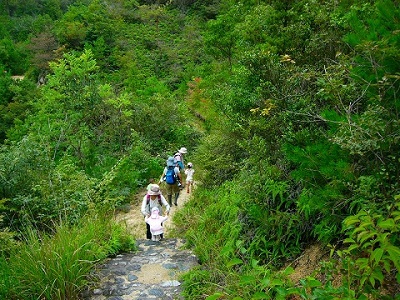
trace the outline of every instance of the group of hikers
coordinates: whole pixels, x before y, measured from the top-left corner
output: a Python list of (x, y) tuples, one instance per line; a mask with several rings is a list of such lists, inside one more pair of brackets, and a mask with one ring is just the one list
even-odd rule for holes
[[(150, 179), (147, 188), (146, 194), (143, 198), (141, 208), (141, 213), (145, 216), (146, 230), (146, 238), (155, 241), (159, 241), (163, 239), (164, 230), (163, 228), (163, 224), (167, 219), (172, 205), (178, 206), (178, 198), (182, 189), (186, 188), (186, 192), (189, 193), (193, 187), (193, 179), (194, 171), (193, 164), (189, 162), (186, 169), (184, 161), (184, 156), (187, 152), (186, 147), (182, 147), (172, 156), (168, 157), (164, 170), (157, 184), (154, 179)], [(159, 186), (165, 182), (167, 200), (163, 195)], [(185, 185), (182, 183), (185, 176)]]

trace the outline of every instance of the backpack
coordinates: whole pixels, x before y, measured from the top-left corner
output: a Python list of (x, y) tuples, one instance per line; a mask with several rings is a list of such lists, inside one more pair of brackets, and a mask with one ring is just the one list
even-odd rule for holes
[(177, 180), (175, 171), (175, 167), (171, 166), (173, 167), (168, 167), (167, 170), (165, 178), (166, 183), (169, 184), (175, 184)]
[[(161, 195), (157, 195), (158, 197), (157, 196), (159, 204), (162, 208), (162, 206)], [(147, 194), (146, 206), (147, 205), (150, 203), (150, 195)]]

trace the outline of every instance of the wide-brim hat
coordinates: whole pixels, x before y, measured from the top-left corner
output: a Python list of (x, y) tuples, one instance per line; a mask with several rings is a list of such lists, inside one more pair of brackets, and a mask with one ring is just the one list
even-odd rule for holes
[(176, 160), (175, 158), (171, 156), (171, 157), (168, 158), (166, 162), (167, 163), (167, 167), (176, 166), (177, 161)]
[(181, 147), (178, 151), (179, 152), (185, 154), (187, 153), (187, 149), (185, 147)]
[(160, 195), (160, 189), (158, 185), (156, 184), (152, 184), (152, 185), (148, 192), (148, 195)]

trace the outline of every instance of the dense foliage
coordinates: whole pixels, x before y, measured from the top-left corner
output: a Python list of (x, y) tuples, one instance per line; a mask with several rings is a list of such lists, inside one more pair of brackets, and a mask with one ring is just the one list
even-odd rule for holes
[[(185, 277), (187, 299), (273, 299), (293, 297), (308, 299), (392, 299), (400, 297), (400, 182), (399, 137), (400, 6), (393, 0), (343, 1), (291, 0), (287, 1), (181, 0), (164, 1), (136, 0), (15, 0), (1, 2), (0, 10), (0, 267), (0, 298), (23, 292), (36, 299), (43, 287), (23, 282), (11, 288), (10, 275), (18, 282), (23, 262), (63, 243), (56, 232), (72, 232), (89, 218), (112, 211), (131, 201), (132, 197), (150, 178), (160, 176), (166, 157), (183, 145), (189, 149), (188, 157), (194, 164), (199, 185), (192, 200), (175, 219), (180, 229), (201, 260), (202, 266)], [(337, 263), (326, 260), (316, 272), (298, 282), (289, 281), (290, 266), (307, 246), (316, 242), (328, 249)], [(115, 231), (104, 217), (106, 247), (94, 246), (91, 261), (130, 247), (124, 237), (109, 238)], [(44, 296), (48, 299), (73, 299), (79, 293), (79, 289)], [(31, 279), (35, 282), (38, 275), (33, 269)]]

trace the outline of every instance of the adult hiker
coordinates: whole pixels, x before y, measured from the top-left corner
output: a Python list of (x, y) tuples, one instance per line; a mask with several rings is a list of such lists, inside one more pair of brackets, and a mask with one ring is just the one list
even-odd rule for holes
[[(179, 186), (180, 189), (184, 188), (183, 183), (185, 182), (184, 178), (186, 177), (185, 175), (185, 171), (184, 154), (188, 153), (187, 152), (187, 150), (185, 147), (181, 147), (174, 155), (174, 159), (176, 160), (176, 163), (179, 168), (179, 169), (181, 176), (180, 178), (182, 179), (181, 181), (182, 185)], [(176, 193), (176, 200), (179, 196), (179, 192), (181, 191), (178, 191), (177, 195)]]
[[(170, 206), (163, 195), (161, 193), (159, 185), (155, 184), (152, 184), (146, 194), (143, 198), (141, 208), (141, 212), (144, 216), (148, 218), (151, 216), (151, 212), (154, 207), (157, 207), (160, 215), (163, 215), (163, 205), (165, 209), (164, 215), (168, 215), (170, 210)], [(146, 222), (146, 238), (151, 240), (152, 236), (150, 229), (150, 225)], [(163, 236), (161, 233), (161, 239)]]
[(185, 147), (181, 147), (174, 155), (174, 159), (175, 159), (179, 167), (179, 170), (184, 170), (185, 168), (184, 159), (183, 155), (187, 153), (187, 149)]
[(179, 167), (177, 167), (177, 162), (172, 156), (167, 159), (166, 163), (166, 167), (165, 167), (160, 179), (159, 183), (165, 181), (166, 185), (166, 190), (168, 203), (172, 206), (172, 197), (174, 194), (174, 203), (177, 207), (177, 201), (179, 196), (180, 186), (182, 186), (181, 181), (182, 183), (182, 177), (179, 170)]

